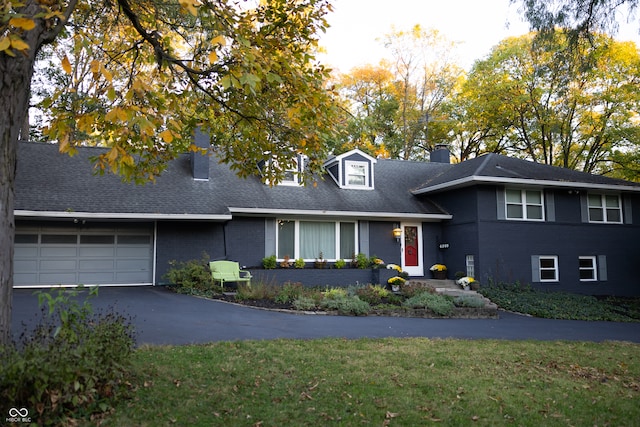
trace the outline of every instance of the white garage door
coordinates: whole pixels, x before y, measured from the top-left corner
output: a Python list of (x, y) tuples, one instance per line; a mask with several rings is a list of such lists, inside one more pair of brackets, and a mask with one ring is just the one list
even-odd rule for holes
[(14, 262), (14, 286), (19, 287), (58, 285), (140, 285), (152, 283), (152, 232), (150, 228), (130, 229), (88, 229), (80, 231), (58, 228), (24, 229), (17, 228), (16, 232)]

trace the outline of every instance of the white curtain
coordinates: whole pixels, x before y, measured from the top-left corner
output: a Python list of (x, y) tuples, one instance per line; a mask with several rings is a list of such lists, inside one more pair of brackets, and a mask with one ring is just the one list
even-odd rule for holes
[(301, 221), (299, 226), (300, 230), (300, 256), (305, 259), (314, 259), (319, 258), (321, 252), (324, 259), (335, 259), (335, 249), (336, 245), (335, 240), (336, 236), (335, 223), (329, 222), (321, 222)]

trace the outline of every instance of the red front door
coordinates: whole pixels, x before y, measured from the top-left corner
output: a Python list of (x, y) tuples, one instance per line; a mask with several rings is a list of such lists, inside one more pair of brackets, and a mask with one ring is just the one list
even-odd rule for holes
[(401, 255), (402, 253), (402, 269), (407, 272), (410, 276), (415, 276), (420, 277), (424, 275), (423, 259), (422, 236), (422, 228), (421, 224), (415, 223), (402, 223), (401, 227), (403, 231)]
[(415, 226), (404, 226), (404, 262), (405, 266), (410, 267), (415, 267), (419, 265), (419, 251), (418, 244), (419, 246), (418, 235), (418, 228)]

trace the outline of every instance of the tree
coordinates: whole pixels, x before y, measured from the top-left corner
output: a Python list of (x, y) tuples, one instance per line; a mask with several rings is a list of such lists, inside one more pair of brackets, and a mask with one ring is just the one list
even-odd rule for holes
[(348, 101), (351, 114), (347, 127), (348, 135), (346, 142), (336, 149), (336, 153), (354, 148), (358, 148), (375, 157), (380, 156), (388, 156), (387, 145), (394, 146), (394, 142), (397, 138), (397, 134), (394, 120), (398, 107), (398, 103), (393, 88), (393, 75), (389, 69), (388, 63), (382, 61), (379, 66), (366, 65), (354, 68), (347, 74), (340, 76), (339, 81), (340, 92), (344, 99)]
[(569, 35), (570, 40), (576, 41), (580, 38), (590, 39), (593, 34), (605, 32), (615, 33), (619, 27), (618, 20), (625, 13), (631, 18), (638, 6), (639, 0), (522, 0), (510, 0), (511, 3), (521, 3), (524, 16), (531, 25), (532, 30), (543, 33), (555, 33), (558, 28), (565, 30)]
[(120, 173), (126, 179), (145, 181), (161, 173), (166, 162), (181, 152), (194, 148), (190, 142), (193, 129), (200, 124), (209, 132), (222, 159), (243, 176), (255, 173), (256, 162), (277, 158), (265, 179), (275, 183), (293, 163), (297, 151), (309, 156), (309, 173), (319, 170), (325, 152), (324, 141), (330, 137), (334, 112), (333, 94), (324, 87), (329, 71), (315, 61), (317, 34), (328, 26), (323, 16), (331, 9), (328, 0), (261, 0), (251, 7), (233, 1), (185, 0), (162, 2), (155, 0), (92, 2), (80, 0), (24, 0), (13, 2), (2, 1), (0, 9), (0, 154), (0, 343), (6, 343), (10, 334), (14, 221), (13, 214), (17, 140), (26, 117), (36, 57), (44, 46), (51, 44), (60, 51), (69, 51), (59, 57), (59, 65), (74, 88), (82, 87), (82, 94), (60, 87), (41, 105), (52, 110), (46, 136), (59, 144), (62, 152), (73, 154), (79, 145), (97, 142), (110, 148), (96, 160), (99, 170)]
[(575, 62), (560, 60), (569, 41), (561, 36), (547, 39), (544, 44), (536, 44), (534, 34), (505, 40), (492, 51), (488, 58), (475, 64), (465, 85), (466, 99), (476, 99), (466, 107), (477, 113), (481, 131), (488, 124), (494, 123), (493, 132), (489, 133), (483, 142), (488, 151), (502, 151), (543, 163), (600, 174), (619, 176), (632, 166), (632, 156), (624, 156), (638, 150), (639, 145), (637, 120), (640, 96), (636, 89), (640, 79), (640, 56), (634, 42), (616, 42), (603, 35), (594, 36), (595, 44), (581, 47), (595, 67), (584, 67)]
[(395, 152), (405, 159), (423, 159), (433, 148), (433, 143), (427, 139), (427, 130), (429, 119), (441, 116), (439, 109), (443, 102), (451, 95), (463, 76), (463, 71), (453, 63), (452, 52), (454, 45), (437, 31), (433, 29), (426, 31), (416, 24), (410, 31), (395, 30), (385, 36), (384, 40), (385, 46), (390, 50), (392, 59), (392, 68), (395, 78), (395, 91), (399, 106), (396, 121), (401, 139), (398, 146), (389, 148), (391, 152)]

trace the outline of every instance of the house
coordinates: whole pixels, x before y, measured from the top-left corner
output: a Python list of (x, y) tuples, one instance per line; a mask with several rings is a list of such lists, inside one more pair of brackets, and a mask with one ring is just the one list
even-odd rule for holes
[[(447, 264), (450, 279), (459, 270), (482, 281), (518, 281), (542, 288), (591, 294), (640, 295), (640, 286), (633, 268), (640, 263), (640, 184), (587, 174), (493, 154), (451, 165), (446, 147), (432, 152), (432, 163), (372, 158), (358, 149), (329, 158), (325, 164), (326, 174), (313, 186), (301, 186), (298, 174), (305, 165), (302, 157), (283, 183), (272, 186), (264, 184), (259, 175), (242, 179), (213, 155), (188, 154), (174, 160), (155, 182), (139, 186), (122, 182), (118, 176), (94, 174), (90, 158), (100, 152), (100, 148), (81, 148), (75, 157), (60, 155), (54, 144), (19, 143), (15, 209), (16, 225), (14, 286), (21, 287), (69, 284), (138, 285), (162, 284), (171, 260), (199, 259), (205, 251), (211, 259), (231, 259), (260, 274), (263, 257), (302, 258), (310, 265), (320, 256), (330, 263), (362, 253), (399, 265), (413, 277), (429, 276), (429, 267), (437, 262)], [(310, 268), (295, 273), (305, 275), (304, 284), (329, 284)], [(294, 271), (270, 270), (270, 280), (285, 281)], [(347, 270), (335, 271), (335, 283), (353, 280)], [(209, 140), (197, 132), (196, 143), (205, 147)], [(398, 239), (393, 234), (394, 228), (402, 230)]]

